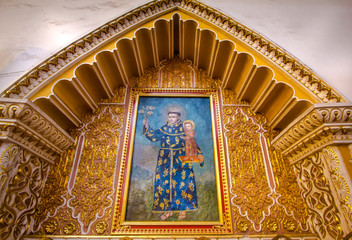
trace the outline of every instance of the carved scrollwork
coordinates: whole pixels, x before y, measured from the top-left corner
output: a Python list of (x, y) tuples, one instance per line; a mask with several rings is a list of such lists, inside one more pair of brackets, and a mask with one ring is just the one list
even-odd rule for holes
[[(303, 199), (292, 167), (286, 159), (270, 145), (270, 140), (273, 133), (265, 127), (266, 118), (262, 116), (253, 113), (248, 106), (240, 103), (233, 97), (233, 103), (228, 96), (226, 104), (223, 109), (224, 126), (228, 149), (231, 177), (232, 208), (234, 217), (235, 229), (238, 234), (249, 234), (259, 232), (268, 234), (277, 233), (310, 233), (308, 208)], [(275, 183), (269, 183), (270, 174), (266, 169), (271, 169)], [(265, 152), (269, 153), (266, 159), (270, 160), (270, 168), (265, 158)], [(232, 94), (230, 90), (226, 95)], [(266, 140), (266, 145), (261, 141)]]
[(18, 239), (23, 235), (29, 233), (31, 230), (31, 226), (34, 221), (34, 216), (38, 202), (40, 198), (49, 169), (49, 165), (46, 161), (40, 160), (40, 158), (20, 148), (17, 148), (18, 154), (15, 154), (15, 164), (11, 167), (17, 171), (9, 178), (3, 201), (0, 207), (0, 235), (1, 239)]
[(351, 134), (352, 130), (352, 108), (350, 104), (344, 103), (336, 104), (327, 105), (317, 104), (311, 108), (309, 112), (290, 127), (281, 132), (273, 141), (273, 145), (275, 149), (283, 153), (283, 155), (289, 158), (291, 162), (297, 161), (313, 150), (321, 148), (329, 144), (339, 141), (351, 142), (352, 140)]
[[(17, 145), (9, 143), (3, 142), (1, 142), (0, 149), (1, 153), (0, 160), (0, 193), (4, 193), (5, 192), (10, 179), (17, 169), (15, 167), (17, 164), (16, 160), (18, 160), (17, 156), (20, 150), (20, 149)], [(0, 202), (3, 202), (3, 198), (5, 197), (5, 194), (1, 194), (0, 197)]]
[(350, 224), (352, 221), (352, 208), (351, 187), (351, 183), (349, 180), (350, 178), (347, 172), (344, 164), (341, 158), (340, 160), (336, 152), (338, 152), (337, 148), (334, 152), (334, 148), (328, 147), (321, 150), (321, 157), (325, 163), (326, 169), (326, 174), (330, 177), (330, 181), (335, 191), (342, 212)]
[(178, 58), (174, 58), (172, 59), (163, 61), (155, 68), (146, 69), (143, 75), (139, 77), (133, 78), (130, 83), (132, 87), (137, 88), (180, 88), (178, 89), (187, 88), (201, 88), (212, 89), (220, 87), (220, 80), (210, 78), (205, 71), (201, 69), (195, 68), (190, 60), (185, 60)]
[[(33, 228), (34, 232), (38, 231), (39, 227), (40, 227), (42, 222), (46, 220), (46, 219), (55, 215), (58, 208), (63, 206), (67, 202), (64, 196), (67, 192), (67, 186), (71, 172), (75, 153), (75, 149), (69, 149), (62, 154), (60, 160), (55, 165), (51, 167), (50, 172), (46, 181), (44, 191), (42, 192), (42, 196), (38, 204), (37, 210), (35, 214), (35, 222)], [(44, 225), (45, 232), (50, 233), (46, 230), (50, 221)]]
[(108, 106), (103, 108), (102, 113), (93, 117), (91, 122), (87, 123), (83, 128), (85, 132), (84, 135), (85, 138), (77, 174), (74, 187), (70, 193), (71, 197), (67, 205), (72, 209), (74, 218), (77, 219), (84, 232), (90, 231), (92, 225), (98, 218), (102, 218), (106, 212), (107, 208), (111, 207), (113, 202), (112, 197), (114, 193), (114, 178), (116, 159), (119, 147), (120, 137), (122, 133), (124, 110), (124, 106)]
[(341, 224), (341, 217), (335, 201), (328, 181), (324, 173), (324, 165), (323, 160), (324, 156), (319, 152), (294, 164), (294, 168), (299, 180), (299, 184), (302, 190), (302, 194), (308, 206), (314, 231), (323, 239), (331, 238), (332, 239), (341, 239), (345, 233)]
[(8, 99), (0, 98), (0, 138), (13, 142), (20, 145), (30, 151), (34, 152), (39, 156), (53, 163), (63, 151), (73, 144), (73, 138), (70, 136), (55, 123), (32, 103), (28, 100), (16, 99)]
[(332, 123), (337, 122), (342, 123), (347, 122), (345, 123), (352, 122), (352, 108), (350, 107), (346, 107), (348, 108), (323, 108), (318, 110), (319, 114), (322, 116), (324, 124), (325, 123)]
[[(254, 123), (252, 118), (247, 117), (239, 108), (226, 107), (225, 112), (227, 113), (224, 126), (225, 126), (225, 135), (227, 138), (231, 170), (231, 178), (233, 186), (232, 185), (231, 191), (234, 196), (232, 199), (232, 204), (238, 208), (241, 215), (247, 217), (254, 225), (254, 229), (261, 229), (261, 224), (265, 216), (269, 215), (271, 206), (274, 204), (274, 199), (269, 196), (271, 192), (267, 182), (266, 173), (263, 156), (261, 150), (260, 136), (259, 132), (260, 128), (258, 124)], [(237, 223), (242, 226), (243, 224)]]

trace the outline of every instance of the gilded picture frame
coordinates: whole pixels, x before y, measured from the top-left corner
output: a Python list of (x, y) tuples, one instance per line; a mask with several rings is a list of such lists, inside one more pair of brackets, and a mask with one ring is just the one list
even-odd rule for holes
[(119, 181), (115, 203), (111, 234), (162, 235), (178, 236), (232, 234), (232, 229), (226, 168), (221, 123), (219, 103), (219, 95), (217, 90), (153, 89), (140, 89), (136, 88), (131, 90), (127, 117), (125, 137), (120, 168)]

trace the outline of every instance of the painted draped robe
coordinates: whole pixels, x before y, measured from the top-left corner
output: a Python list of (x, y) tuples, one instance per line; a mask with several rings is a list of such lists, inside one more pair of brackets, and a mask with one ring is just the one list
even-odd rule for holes
[[(184, 131), (182, 122), (180, 119), (174, 124), (168, 123), (156, 130), (150, 128), (144, 129), (144, 133), (147, 139), (153, 142), (160, 141), (160, 148), (158, 156), (154, 182), (154, 198), (152, 211), (156, 212), (165, 211), (190, 211), (198, 209), (196, 186), (193, 168), (193, 163), (182, 163), (178, 156), (185, 156), (185, 141), (180, 136), (184, 137)], [(197, 147), (199, 155), (202, 155), (201, 150)], [(204, 162), (199, 165), (202, 167)]]

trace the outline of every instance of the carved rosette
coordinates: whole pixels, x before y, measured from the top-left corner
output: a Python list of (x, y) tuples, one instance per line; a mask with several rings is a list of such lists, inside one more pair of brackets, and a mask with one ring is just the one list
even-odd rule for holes
[(342, 214), (341, 217), (344, 216), (346, 220), (346, 225), (350, 226), (350, 228), (346, 229), (345, 232), (348, 232), (352, 230), (352, 206), (351, 189), (352, 185), (348, 174), (347, 169), (340, 154), (338, 155), (339, 152), (337, 147), (327, 147), (322, 150), (320, 155), (324, 164), (324, 173), (328, 178), (331, 189), (337, 203), (337, 206)]

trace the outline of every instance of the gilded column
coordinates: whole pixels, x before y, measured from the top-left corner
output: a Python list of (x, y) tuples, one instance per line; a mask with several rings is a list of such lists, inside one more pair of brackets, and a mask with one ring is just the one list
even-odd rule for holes
[(0, 223), (0, 235), (1, 239), (18, 239), (24, 234), (28, 233), (28, 230), (32, 228), (34, 221), (34, 214), (42, 192), (50, 167), (49, 163), (15, 144), (3, 141), (1, 144), (1, 161), (2, 171), (0, 177), (2, 182), (1, 189)]
[(28, 100), (0, 98), (0, 206), (0, 239), (20, 239), (23, 235), (32, 231), (35, 222), (34, 217), (50, 168), (59, 157), (61, 153), (73, 143), (73, 139), (63, 130), (59, 127), (45, 114), (41, 110)]
[(285, 156), (290, 162), (294, 168), (301, 191), (309, 210), (310, 220), (313, 230), (323, 239), (341, 239), (352, 230), (351, 199), (350, 188), (351, 190), (351, 161), (351, 154), (348, 146), (352, 143), (352, 108), (349, 103), (333, 103), (329, 104), (316, 104), (293, 123), (288, 128), (283, 130), (273, 141), (273, 146)]

